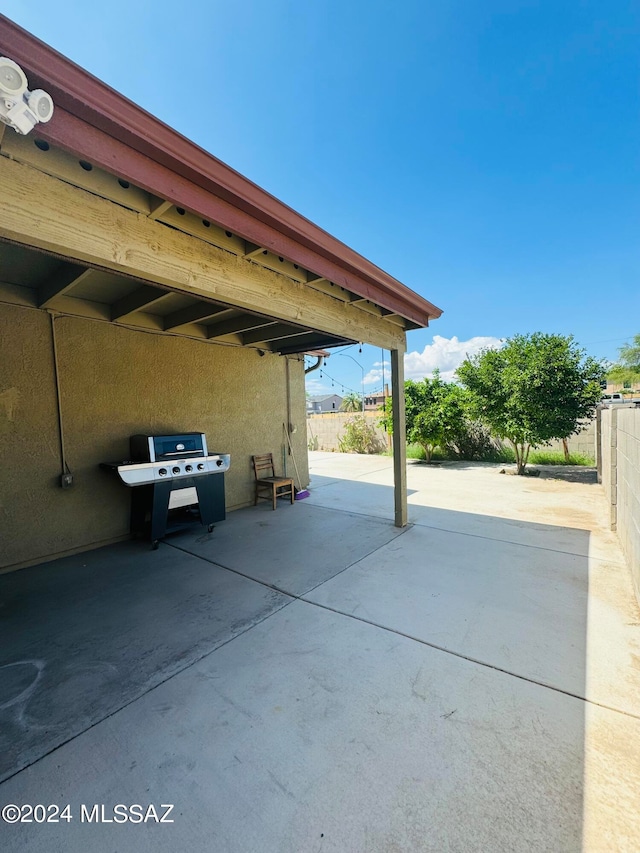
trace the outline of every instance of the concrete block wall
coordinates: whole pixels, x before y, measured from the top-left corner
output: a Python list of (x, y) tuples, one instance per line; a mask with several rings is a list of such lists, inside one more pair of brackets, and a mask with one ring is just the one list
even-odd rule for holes
[[(307, 416), (307, 427), (308, 445), (310, 449), (329, 451), (339, 451), (339, 438), (343, 434), (346, 421), (353, 416), (353, 413), (341, 413), (337, 412)], [(568, 443), (570, 453), (580, 453), (593, 457), (595, 440), (595, 420), (586, 423), (579, 433), (570, 437)], [(389, 436), (378, 423), (380, 419), (380, 411), (364, 412), (368, 422), (375, 428), (376, 434), (386, 447), (390, 447)], [(549, 445), (542, 446), (540, 450), (544, 451), (548, 450), (563, 451), (562, 441), (557, 441)]]
[[(594, 448), (596, 428), (595, 419), (582, 424), (583, 426), (580, 432), (571, 436), (568, 440), (568, 446), (570, 454), (583, 454), (594, 458)], [(538, 448), (542, 451), (563, 451), (563, 445), (561, 440), (557, 440), (548, 445)]]
[[(307, 418), (307, 429), (308, 447), (311, 449), (327, 451), (339, 451), (339, 438), (344, 434), (345, 423), (358, 413), (328, 413), (308, 416)], [(369, 424), (374, 427), (376, 435), (384, 447), (389, 447), (389, 436), (379, 424), (380, 412), (365, 412), (364, 416)]]
[(617, 411), (617, 532), (632, 572), (637, 596), (640, 602), (640, 409), (625, 409)]
[(598, 468), (600, 481), (603, 486), (609, 509), (609, 522), (611, 529), (615, 530), (617, 522), (616, 515), (617, 509), (617, 455), (616, 451), (617, 433), (617, 418), (618, 410), (614, 408), (600, 410), (601, 426), (600, 444), (597, 450), (598, 456)]
[(632, 575), (637, 598), (640, 603), (640, 409), (621, 407), (602, 409), (599, 460), (599, 473), (609, 507), (611, 528), (617, 532)]

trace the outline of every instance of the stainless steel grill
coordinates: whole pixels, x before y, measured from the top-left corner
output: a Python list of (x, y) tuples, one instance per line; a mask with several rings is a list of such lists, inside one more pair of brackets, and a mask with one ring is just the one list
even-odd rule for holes
[(230, 454), (209, 454), (205, 435), (200, 432), (161, 436), (135, 435), (130, 437), (130, 461), (104, 463), (100, 466), (116, 473), (127, 486), (132, 487), (131, 530), (136, 535), (144, 533), (150, 536), (154, 549), (166, 534), (198, 521), (207, 526), (210, 532), (217, 521), (224, 520), (226, 513), (224, 497), (224, 473), (230, 468)]

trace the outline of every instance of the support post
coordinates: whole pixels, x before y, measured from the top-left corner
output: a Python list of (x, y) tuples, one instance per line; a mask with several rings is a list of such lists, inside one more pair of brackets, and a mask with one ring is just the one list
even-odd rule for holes
[(392, 391), (393, 445), (394, 480), (395, 526), (400, 527), (406, 527), (408, 518), (407, 507), (406, 464), (406, 437), (405, 414), (404, 373), (404, 350), (391, 349)]

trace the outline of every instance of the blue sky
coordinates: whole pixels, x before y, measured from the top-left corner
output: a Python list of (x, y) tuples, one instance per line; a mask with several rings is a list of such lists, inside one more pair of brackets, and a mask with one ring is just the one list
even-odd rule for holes
[[(408, 335), (408, 373), (416, 374), (439, 364), (446, 371), (482, 338), (485, 342), (535, 330), (573, 335), (594, 356), (615, 359), (618, 347), (640, 330), (638, 221), (640, 212), (638, 95), (640, 4), (626, 1), (507, 0), (414, 2), (261, 0), (257, 2), (112, 2), (105, 4), (5, 0), (2, 12), (317, 223), (444, 310), (429, 329)], [(330, 357), (328, 374), (348, 388), (360, 388), (362, 372), (349, 358)], [(348, 350), (375, 385), (379, 349)]]

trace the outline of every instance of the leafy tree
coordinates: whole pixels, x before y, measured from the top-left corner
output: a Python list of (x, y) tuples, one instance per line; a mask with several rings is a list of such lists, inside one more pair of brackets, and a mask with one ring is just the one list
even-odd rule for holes
[[(408, 380), (405, 384), (405, 408), (407, 441), (423, 446), (427, 461), (430, 461), (435, 447), (455, 444), (457, 437), (464, 431), (465, 418), (463, 392), (460, 387), (442, 381), (436, 369), (432, 379), (426, 378), (420, 381)], [(387, 399), (385, 410), (381, 422), (391, 433), (392, 429), (392, 401)]]
[(362, 398), (357, 392), (350, 392), (344, 396), (340, 407), (340, 411), (347, 412), (358, 412), (362, 411)]
[(516, 452), (517, 474), (524, 474), (530, 449), (557, 439), (564, 439), (579, 430), (579, 421), (593, 415), (601, 394), (600, 383), (604, 375), (603, 363), (585, 355), (570, 336), (535, 333), (530, 335), (515, 335), (499, 350), (486, 349), (472, 358), (467, 358), (458, 369), (457, 376), (470, 393), (470, 403), (473, 414), (489, 426), (495, 435), (510, 442)]
[(610, 381), (620, 383), (630, 388), (633, 384), (635, 387), (640, 386), (640, 334), (635, 335), (631, 344), (625, 345), (618, 350), (619, 354), (619, 362), (611, 366), (606, 376)]

